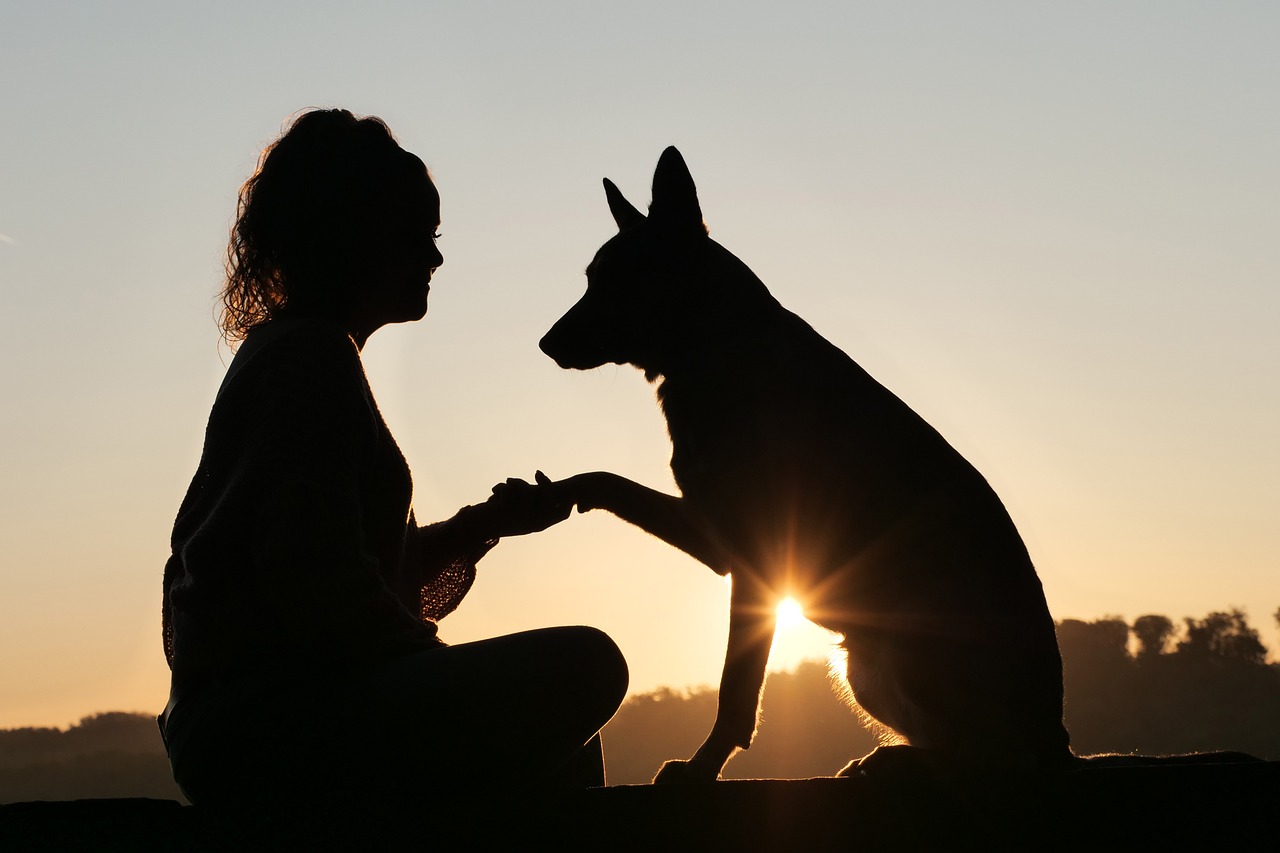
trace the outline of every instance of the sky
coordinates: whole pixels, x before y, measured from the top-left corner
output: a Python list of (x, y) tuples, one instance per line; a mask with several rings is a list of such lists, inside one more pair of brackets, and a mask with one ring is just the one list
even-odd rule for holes
[[(748, 263), (777, 296), (936, 426), (996, 486), (1028, 544), (1056, 618), (1191, 616), (1241, 606), (1275, 652), (1280, 570), (1280, 286), (1280, 7), (1268, 2), (649, 2), (391, 2), (49, 3), (1, 0), (0, 18), (0, 400), (0, 726), (64, 725), (97, 710), (157, 711), (166, 701), (167, 673), (160, 645), (160, 584), (173, 518), (198, 461), (206, 415), (231, 353), (218, 339), (213, 304), (238, 187), (291, 114), (322, 105), (379, 115), (431, 169), (441, 193), (444, 257), (423, 322), (380, 330), (364, 350), (373, 391), (414, 472), (417, 518), (444, 518), (508, 477), (610, 470), (672, 492), (667, 436), (650, 385), (631, 367), (563, 372), (537, 350), (537, 340), (584, 290), (584, 265), (615, 229), (599, 181), (607, 175), (642, 209), (659, 152), (675, 143), (691, 167), (712, 236)], [(612, 635), (628, 658), (634, 691), (715, 683), (727, 624), (727, 586), (707, 569), (610, 516), (590, 514), (494, 550), (464, 606), (440, 626), (451, 643), (552, 624), (594, 624)], [(780, 637), (775, 666), (824, 653), (827, 635), (812, 626)]]

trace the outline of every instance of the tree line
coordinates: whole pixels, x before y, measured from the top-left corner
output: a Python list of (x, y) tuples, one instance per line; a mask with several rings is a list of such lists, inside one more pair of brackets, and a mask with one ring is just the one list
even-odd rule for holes
[[(1091, 621), (1068, 619), (1057, 624), (1063, 659), (1067, 722), (1077, 754), (1105, 752), (1160, 754), (1229, 749), (1280, 760), (1280, 664), (1267, 663), (1268, 651), (1242, 611), (1230, 610), (1176, 623), (1162, 615), (1140, 616), (1131, 624), (1115, 616)], [(152, 715), (112, 712), (88, 716), (69, 729), (31, 728), (0, 730), (0, 803), (42, 799), (131, 796), (179, 799)], [(771, 673), (766, 684), (759, 735), (751, 749), (735, 758), (726, 769), (727, 778), (799, 778), (828, 775), (875, 747), (875, 739), (832, 691), (827, 664), (810, 661), (789, 672)], [(646, 783), (665, 759), (689, 757), (709, 729), (716, 713), (716, 689), (704, 687), (682, 691), (665, 688), (629, 697), (604, 732), (609, 784)]]
[(1066, 689), (1066, 718), (1077, 753), (1111, 752), (1168, 753), (1231, 749), (1280, 760), (1280, 664), (1267, 664), (1268, 650), (1241, 610), (1211, 613), (1200, 619), (1186, 618), (1180, 627), (1163, 615), (1140, 616), (1130, 626), (1116, 616), (1093, 621), (1065, 620), (1058, 625)]

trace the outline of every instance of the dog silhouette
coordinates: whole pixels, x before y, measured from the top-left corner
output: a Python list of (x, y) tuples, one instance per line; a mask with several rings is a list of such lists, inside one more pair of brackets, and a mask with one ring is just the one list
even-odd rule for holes
[(606, 509), (732, 578), (730, 625), (716, 721), (704, 743), (688, 761), (666, 761), (655, 781), (715, 780), (732, 753), (752, 743), (779, 599), (790, 594), (804, 603), (806, 617), (843, 637), (849, 689), (860, 713), (881, 725), (882, 747), (841, 771), (871, 773), (920, 764), (969, 768), (1049, 768), (1072, 761), (1063, 715), (1062, 666), (1051, 617), (1028, 551), (1000, 500), (984, 478), (921, 417), (773, 297), (748, 267), (707, 235), (694, 182), (679, 151), (668, 147), (657, 164), (648, 216), (631, 205), (607, 178), (604, 189), (619, 232), (598, 251), (587, 270), (587, 293), (544, 335), (540, 348), (563, 368), (588, 369), (608, 363), (636, 365), (656, 387), (673, 447), (671, 467), (681, 495), (667, 495), (607, 472), (582, 473), (556, 484), (581, 510)]

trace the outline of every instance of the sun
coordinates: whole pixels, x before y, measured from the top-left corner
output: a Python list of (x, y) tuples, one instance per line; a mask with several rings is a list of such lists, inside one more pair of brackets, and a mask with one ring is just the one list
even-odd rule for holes
[(795, 598), (788, 596), (779, 602), (776, 609), (777, 627), (781, 630), (791, 629), (803, 623), (805, 619), (802, 606)]

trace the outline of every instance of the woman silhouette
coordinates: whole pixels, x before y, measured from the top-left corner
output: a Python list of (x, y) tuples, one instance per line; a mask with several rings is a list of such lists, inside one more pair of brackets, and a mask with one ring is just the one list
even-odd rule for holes
[(432, 275), (444, 260), (436, 246), (440, 199), (422, 161), (400, 147), (379, 118), (357, 118), (344, 109), (305, 112), (262, 156), (257, 172), (243, 186), (230, 242), (221, 321), (226, 340), (239, 345), (211, 411), (200, 465), (178, 513), (164, 575), (163, 635), (172, 677), (170, 703), (159, 720), (175, 778), (193, 803), (235, 803), (287, 798), (392, 796), (502, 777), (603, 785), (598, 731), (616, 710), (626, 690), (627, 670), (619, 650), (604, 633), (585, 627), (551, 628), (450, 647), (438, 640), (435, 621), (454, 609), (471, 586), (477, 561), (503, 537), (539, 531), (567, 517), (570, 507), (552, 496), (541, 473), (535, 485), (513, 479), (494, 487), (492, 498), (438, 523), (419, 527), (412, 514), (410, 472), (378, 411), (361, 366), (360, 349), (378, 327), (423, 318)]

